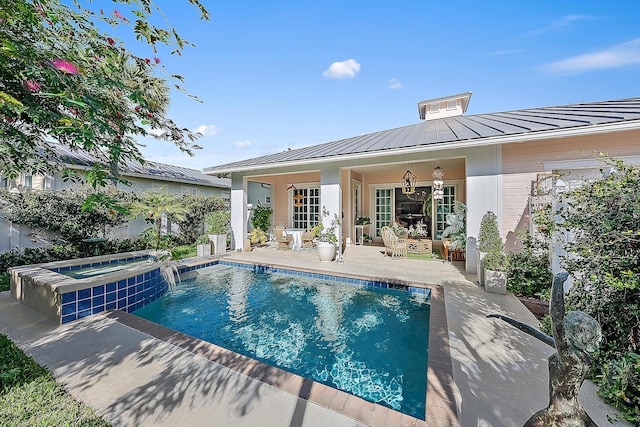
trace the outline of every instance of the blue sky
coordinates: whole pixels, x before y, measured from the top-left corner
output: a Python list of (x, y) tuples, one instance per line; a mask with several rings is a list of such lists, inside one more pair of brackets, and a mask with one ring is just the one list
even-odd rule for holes
[(379, 1), (202, 1), (212, 15), (211, 21), (201, 21), (186, 0), (158, 0), (171, 26), (197, 47), (185, 49), (182, 58), (163, 51), (157, 53), (168, 72), (184, 75), (188, 92), (203, 100), (199, 104), (178, 91), (173, 94), (170, 115), (180, 126), (202, 130), (205, 135), (198, 141), (203, 147), (192, 159), (165, 142), (144, 139), (146, 159), (199, 169), (275, 152), (418, 123), (417, 102), (468, 91), (473, 92), (467, 115), (516, 109), (634, 97), (640, 95), (636, 89), (640, 68), (640, 1), (496, 1), (484, 2), (461, 0), (454, 2), (412, 1), (383, 2)]

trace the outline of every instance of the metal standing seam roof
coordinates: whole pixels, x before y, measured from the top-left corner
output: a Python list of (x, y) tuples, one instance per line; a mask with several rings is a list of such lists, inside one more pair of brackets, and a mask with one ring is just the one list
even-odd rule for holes
[(205, 173), (215, 174), (261, 167), (278, 166), (285, 162), (332, 159), (342, 155), (353, 155), (378, 152), (383, 155), (385, 151), (449, 143), (464, 142), (503, 136), (515, 136), (558, 130), (570, 130), (591, 126), (636, 120), (640, 119), (640, 97), (627, 99), (526, 109), (466, 116), (455, 116), (425, 121), (417, 124), (372, 133), (244, 160), (203, 169)]
[[(215, 176), (205, 174), (200, 171), (173, 165), (156, 162), (147, 161), (143, 164), (131, 161), (122, 162), (122, 171), (123, 175), (130, 175), (167, 181), (172, 181), (196, 184), (210, 187), (227, 188), (231, 188), (231, 180), (227, 178), (219, 178)], [(83, 151), (72, 151), (67, 146), (56, 145), (55, 150), (68, 166), (90, 167), (97, 161), (95, 157), (88, 153)]]

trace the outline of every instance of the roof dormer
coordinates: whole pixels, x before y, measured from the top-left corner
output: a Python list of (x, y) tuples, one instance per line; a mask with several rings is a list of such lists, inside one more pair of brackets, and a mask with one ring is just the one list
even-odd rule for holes
[(419, 115), (421, 120), (430, 120), (434, 119), (461, 115), (466, 112), (472, 92), (466, 92), (460, 94), (429, 100), (422, 101), (418, 103)]

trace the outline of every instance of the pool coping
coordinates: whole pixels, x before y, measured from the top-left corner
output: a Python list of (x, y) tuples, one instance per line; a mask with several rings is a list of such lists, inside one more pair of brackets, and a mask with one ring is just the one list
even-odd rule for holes
[[(286, 371), (188, 335), (165, 327), (121, 310), (113, 310), (105, 313), (106, 317), (175, 346), (195, 354), (278, 389), (339, 413), (373, 427), (396, 426), (459, 426), (454, 393), (454, 387), (443, 286), (439, 285), (405, 281), (386, 278), (348, 274), (349, 277), (372, 281), (383, 281), (400, 286), (429, 288), (431, 292), (427, 386), (425, 421), (368, 401), (345, 392)], [(251, 262), (239, 262), (234, 259), (235, 263), (317, 274), (327, 274), (326, 271), (299, 268), (282, 265)], [(216, 264), (223, 259), (218, 259), (189, 264), (190, 267), (208, 264)], [(346, 277), (342, 274), (335, 276)]]

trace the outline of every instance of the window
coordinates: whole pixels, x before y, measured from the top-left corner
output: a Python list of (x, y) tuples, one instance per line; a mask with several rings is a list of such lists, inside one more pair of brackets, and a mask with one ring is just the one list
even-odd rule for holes
[(198, 194), (198, 190), (196, 188), (192, 187), (183, 187), (185, 186), (181, 187), (181, 194), (184, 195), (194, 195), (194, 196)]
[(376, 189), (375, 206), (375, 236), (381, 236), (380, 230), (383, 226), (387, 225), (391, 222), (392, 218), (393, 194), (393, 189)]
[(354, 181), (353, 186), (353, 197), (354, 215), (354, 219), (356, 219), (362, 216), (362, 209), (361, 204), (362, 202), (361, 197), (362, 199), (361, 190), (361, 184)]
[[(303, 198), (299, 200), (300, 206), (293, 206), (293, 228), (309, 229), (315, 225), (321, 220), (320, 205), (320, 187), (307, 188), (297, 189), (295, 193), (303, 196)], [(293, 200), (293, 194), (292, 192), (289, 198), (291, 204)]]
[(271, 197), (269, 196), (265, 196), (265, 202), (266, 204), (270, 204), (271, 202)]
[(26, 189), (31, 189), (32, 187), (32, 175), (24, 175), (23, 178), (23, 187)]
[(430, 113), (438, 113), (440, 111), (440, 107), (439, 103), (435, 103), (437, 104), (430, 104)]
[(453, 209), (455, 201), (455, 186), (444, 186), (444, 196), (442, 200), (434, 201), (436, 206), (436, 228), (435, 239), (441, 239), (442, 231), (447, 227), (446, 220), (446, 215), (451, 212), (453, 212)]
[(457, 101), (455, 100), (450, 100), (448, 101), (447, 102), (447, 110), (455, 110), (457, 107)]

